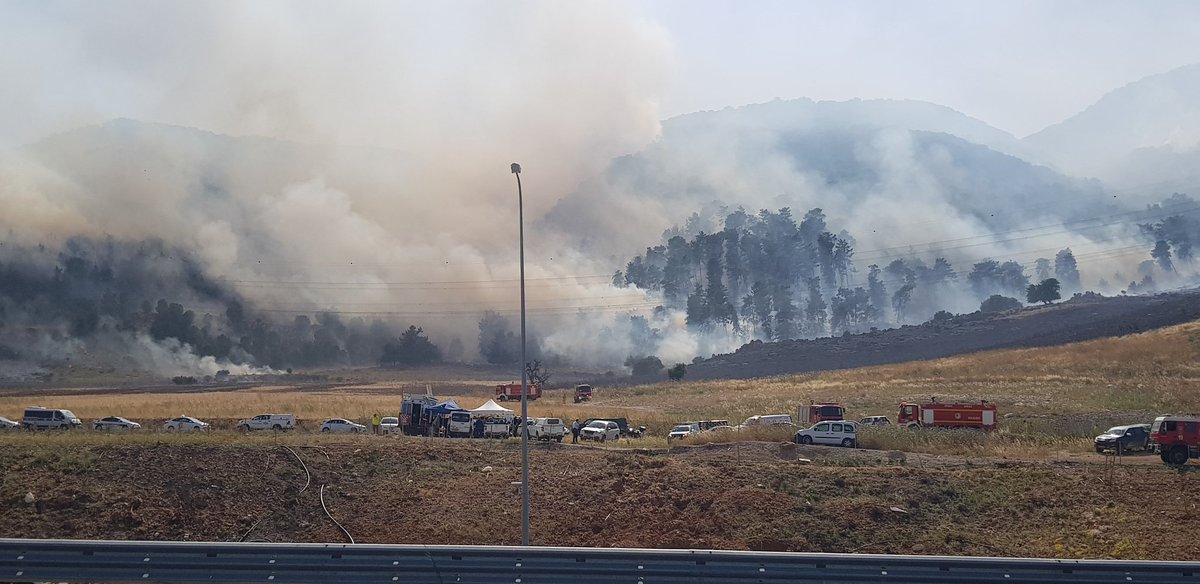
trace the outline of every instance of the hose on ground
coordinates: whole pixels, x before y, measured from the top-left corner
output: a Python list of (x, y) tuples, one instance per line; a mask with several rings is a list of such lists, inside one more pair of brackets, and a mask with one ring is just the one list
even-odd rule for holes
[(327, 516), (342, 532), (347, 538), (350, 544), (354, 544), (355, 542), (352, 536), (332, 515), (329, 511), (324, 500), (324, 496), (323, 495), (326, 485), (322, 484), (319, 492), (320, 500), (322, 508)]

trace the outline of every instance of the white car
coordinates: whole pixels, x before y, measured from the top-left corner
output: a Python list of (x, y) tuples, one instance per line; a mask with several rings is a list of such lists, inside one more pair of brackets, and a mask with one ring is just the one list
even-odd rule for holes
[(18, 423), (3, 417), (0, 417), (0, 429), (16, 429), (20, 427)]
[(594, 440), (604, 442), (610, 439), (617, 440), (620, 434), (619, 426), (614, 421), (598, 420), (594, 420), (582, 428), (580, 432), (580, 440)]
[(668, 435), (667, 439), (669, 441), (682, 439), (700, 432), (698, 425), (693, 423), (683, 423), (674, 426)]
[(93, 422), (93, 429), (98, 430), (132, 430), (141, 428), (141, 424), (118, 416), (112, 416), (98, 419)]
[(849, 421), (841, 421), (839, 422), (821, 422), (809, 428), (797, 431), (793, 440), (798, 444), (814, 444), (837, 445), (851, 448), (855, 448), (857, 444), (857, 423)]
[(366, 431), (366, 426), (349, 421), (345, 419), (326, 419), (320, 427), (320, 431), (324, 433), (362, 433)]
[(167, 421), (164, 425), (164, 430), (169, 431), (181, 431), (210, 430), (210, 424), (189, 416), (180, 416)]
[(383, 417), (381, 420), (380, 427), (381, 433), (386, 434), (400, 433), (399, 417)]

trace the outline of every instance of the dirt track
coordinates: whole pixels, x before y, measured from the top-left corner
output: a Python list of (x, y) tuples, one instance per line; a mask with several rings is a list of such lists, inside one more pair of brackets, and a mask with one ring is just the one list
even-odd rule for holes
[[(1177, 533), (1200, 533), (1200, 473), (1173, 471), (1159, 464), (1128, 464), (1112, 469), (1098, 463), (984, 460), (759, 443), (676, 448), (669, 454), (539, 444), (533, 451), (533, 535), (537, 544), (559, 545), (753, 549), (811, 551), (1200, 559), (1200, 543), (1193, 538), (1157, 538), (1154, 533), (1169, 523)], [(345, 538), (321, 511), (317, 490), (325, 483), (329, 509), (359, 542), (474, 544), (511, 544), (519, 542), (519, 500), (511, 482), (519, 476), (519, 451), (515, 445), (469, 441), (314, 437), (294, 446), (311, 470), (314, 482), (302, 492), (305, 474), (289, 452), (267, 440), (210, 444), (174, 438), (147, 444), (82, 446), (64, 443), (7, 445), (0, 467), (0, 536), (178, 540), (342, 542)], [(1166, 496), (1147, 497), (1147, 484)], [(35, 493), (34, 505), (23, 502), (27, 492)]]
[(1151, 296), (1126, 296), (1116, 297), (1082, 296), (1051, 306), (1027, 308), (1014, 314), (967, 314), (942, 323), (930, 323), (855, 335), (773, 343), (751, 342), (731, 354), (721, 355), (687, 367), (687, 379), (712, 379), (745, 378), (859, 367), (937, 358), (986, 350), (1025, 347), (1041, 347), (1135, 333), (1200, 319), (1200, 290)]

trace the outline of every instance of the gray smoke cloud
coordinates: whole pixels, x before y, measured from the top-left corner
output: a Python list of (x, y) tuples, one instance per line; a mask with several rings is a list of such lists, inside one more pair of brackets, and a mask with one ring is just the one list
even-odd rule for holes
[[(644, 313), (659, 336), (653, 349), (667, 364), (736, 348), (742, 336), (688, 334), (679, 311), (652, 312), (657, 294), (609, 285), (609, 274), (695, 211), (708, 229), (719, 228), (724, 209), (825, 208), (832, 229), (847, 231), (856, 241), (859, 286), (867, 265), (902, 257), (948, 257), (962, 273), (981, 258), (1033, 260), (1070, 246), (1080, 256), (1086, 285), (1117, 271), (1132, 275), (1146, 254), (1119, 256), (1107, 250), (1144, 245), (1127, 222), (1070, 230), (1062, 222), (1116, 213), (1146, 201), (1110, 203), (1099, 184), (1060, 176), (1013, 158), (1044, 163), (1042, 153), (1021, 140), (954, 111), (920, 102), (784, 102), (684, 116), (660, 125), (657, 101), (672, 65), (671, 43), (662, 29), (634, 17), (622, 2), (504, 3), (149, 2), (145, 1), (18, 3), (0, 24), (0, 73), (17, 91), (0, 92), (0, 204), (7, 210), (0, 220), (9, 240), (31, 245), (78, 235), (136, 240), (155, 237), (195, 252), (207, 273), (283, 319), (324, 309), (423, 325), (439, 345), (457, 337), (472, 353), (479, 314), (488, 307), (514, 317), (517, 309), (516, 183), (506, 169), (513, 160), (525, 166), (529, 304), (544, 351), (586, 366), (613, 367), (639, 350), (621, 314)], [(177, 364), (180, 347), (137, 353), (182, 370), (207, 371), (214, 364)], [(946, 308), (962, 312), (979, 306), (965, 294), (947, 299)]]

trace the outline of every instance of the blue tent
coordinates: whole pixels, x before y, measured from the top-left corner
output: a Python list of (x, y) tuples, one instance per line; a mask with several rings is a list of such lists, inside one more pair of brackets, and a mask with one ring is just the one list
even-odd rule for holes
[(447, 414), (454, 411), (465, 411), (453, 400), (449, 400), (428, 408), (425, 411), (432, 415), (440, 415)]

